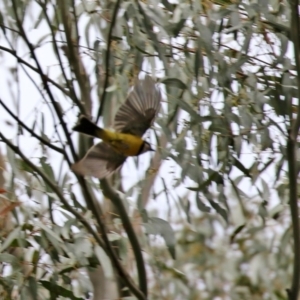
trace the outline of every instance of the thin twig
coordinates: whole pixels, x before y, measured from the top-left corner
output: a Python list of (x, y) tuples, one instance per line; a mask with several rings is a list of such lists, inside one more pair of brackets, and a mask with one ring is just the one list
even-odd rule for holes
[(50, 142), (46, 140), (37, 134), (24, 123), (8, 108), (4, 102), (0, 99), (0, 103), (2, 106), (14, 120), (26, 130), (33, 136), (39, 140), (42, 144), (46, 145), (50, 148), (64, 155), (65, 155), (65, 151), (61, 148), (54, 145)]
[(59, 120), (63, 129), (66, 138), (70, 147), (70, 149), (74, 159), (77, 160), (78, 158), (72, 141), (66, 124), (63, 118), (62, 113), (60, 109), (60, 107), (54, 98), (54, 97), (49, 87), (48, 82), (46, 79), (39, 61), (37, 58), (34, 47), (33, 46), (29, 40), (26, 34), (21, 21), (19, 18), (17, 11), (18, 11), (17, 7), (16, 0), (13, 0), (12, 3), (13, 10), (15, 15), (17, 25), (20, 31), (22, 37), (29, 49), (32, 57), (36, 64), (39, 73), (43, 83), (45, 89), (50, 99)]
[(109, 30), (107, 40), (107, 46), (105, 62), (105, 78), (103, 86), (103, 90), (100, 101), (100, 104), (97, 115), (96, 122), (97, 123), (99, 119), (102, 114), (104, 106), (106, 95), (106, 90), (108, 86), (109, 80), (109, 75), (110, 56), (111, 52), (110, 49), (112, 37), (113, 30), (116, 19), (121, 1), (122, 0), (117, 0), (116, 4), (115, 5), (113, 13)]
[(0, 27), (1, 27), (3, 31), (7, 29), (8, 30), (18, 34), (20, 34), (20, 32), (14, 29), (4, 25), (3, 23), (0, 23)]
[[(52, 111), (46, 98), (44, 93), (42, 92), (37, 83), (35, 79), (33, 79), (31, 74), (29, 74), (29, 70), (26, 68), (26, 64), (30, 68), (34, 70), (38, 73), (39, 73), (38, 69), (37, 69), (25, 62), (26, 63), (21, 63), (20, 65), (22, 69), (39, 92), (41, 96), (42, 97), (49, 108), (51, 112), (52, 116), (53, 115)], [(68, 155), (66, 151), (64, 155), (64, 156), (70, 166), (71, 163)], [(58, 132), (57, 128), (55, 128), (56, 132), (61, 143), (63, 146), (63, 142), (59, 132)], [(6, 35), (5, 36), (6, 40), (10, 47), (13, 49), (13, 46), (9, 39), (8, 39)], [(19, 62), (21, 62), (21, 58), (17, 57), (18, 61)], [(6, 50), (13, 51), (16, 55), (16, 51), (12, 50), (8, 49)], [(64, 93), (64, 90), (59, 86), (62, 92), (63, 91)], [(55, 81), (54, 84), (56, 84)], [(54, 116), (53, 119), (55, 119)]]
[[(41, 96), (44, 100), (49, 109), (53, 119), (54, 124), (56, 122), (54, 113), (53, 112), (49, 102), (46, 98), (45, 93), (43, 93), (41, 89), (36, 82), (37, 81), (33, 79), (31, 75), (25, 67), (25, 66), (21, 64), (21, 66), (23, 70), (28, 77), (32, 83), (36, 88), (39, 92)], [(54, 126), (55, 130), (61, 145), (64, 145), (64, 143), (60, 133), (57, 128), (57, 126)], [(71, 165), (71, 162), (69, 157), (66, 151), (64, 153), (64, 157), (69, 165)]]
[[(39, 70), (24, 60), (19, 56), (18, 56), (16, 51), (0, 45), (0, 50), (2, 50), (9, 53), (15, 57), (19, 63), (26, 65), (29, 68), (39, 74), (40, 74)], [(47, 76), (48, 75), (43, 74), (44, 79), (50, 83), (57, 88), (67, 96), (70, 96), (70, 93), (65, 89), (61, 86), (55, 81)]]
[(85, 114), (85, 110), (84, 107), (77, 97), (74, 87), (71, 80), (68, 79), (66, 73), (64, 69), (63, 64), (59, 50), (55, 39), (55, 35), (52, 24), (47, 13), (45, 4), (44, 3), (40, 3), (50, 30), (51, 31), (52, 41), (56, 55), (57, 56), (61, 71), (63, 75), (66, 84), (70, 92), (70, 97), (77, 106), (82, 114)]

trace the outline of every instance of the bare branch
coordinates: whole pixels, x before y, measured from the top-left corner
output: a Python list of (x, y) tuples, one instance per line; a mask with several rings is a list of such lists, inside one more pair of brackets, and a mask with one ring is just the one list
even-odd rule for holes
[(294, 248), (293, 279), (291, 287), (288, 291), (288, 296), (290, 300), (294, 300), (298, 299), (300, 281), (300, 261), (299, 257), (300, 249), (300, 238), (299, 221), (297, 181), (297, 162), (296, 155), (297, 137), (300, 127), (300, 56), (300, 45), (299, 36), (300, 32), (299, 13), (299, 5), (298, 0), (293, 0), (290, 2), (291, 8), (291, 35), (294, 46), (294, 51), (297, 73), (296, 80), (297, 78), (298, 96), (298, 110), (296, 120), (293, 125), (291, 117), (291, 130), (289, 131), (287, 145), (287, 157), (289, 169), (288, 175), (289, 177), (289, 190), (290, 202), (289, 202), (292, 221)]
[[(92, 102), (90, 94), (91, 89), (90, 80), (87, 74), (83, 63), (80, 57), (79, 52), (79, 48), (73, 46), (78, 44), (78, 35), (74, 44), (74, 40), (72, 32), (73, 32), (71, 26), (77, 26), (71, 19), (66, 6), (67, 2), (63, 1), (58, 1), (59, 9), (58, 11), (60, 12), (62, 21), (64, 27), (66, 40), (67, 42), (67, 46), (63, 48), (68, 59), (72, 70), (75, 76), (80, 88), (81, 96), (81, 101), (85, 100), (84, 101), (85, 105), (84, 104), (84, 109), (80, 109), (86, 114), (86, 111), (90, 116), (91, 112), (91, 108)], [(76, 32), (78, 32), (77, 27), (76, 28)], [(82, 102), (81, 104), (80, 108), (82, 106)]]
[(37, 134), (24, 123), (8, 108), (4, 102), (0, 99), (0, 103), (2, 106), (16, 122), (20, 125), (26, 130), (34, 137), (38, 139), (42, 144), (46, 145), (50, 148), (64, 155), (65, 156), (66, 154), (64, 150), (54, 145), (50, 142), (46, 140)]
[(103, 90), (100, 101), (100, 104), (97, 115), (96, 122), (97, 123), (99, 119), (102, 114), (105, 102), (106, 94), (106, 90), (108, 86), (109, 78), (109, 67), (110, 57), (111, 51), (110, 51), (112, 36), (114, 26), (118, 12), (121, 1), (122, 0), (117, 0), (116, 4), (115, 5), (112, 17), (107, 39), (107, 46), (105, 62), (105, 68), (106, 66), (105, 74), (105, 78), (103, 86)]
[(293, 234), (294, 246), (294, 258), (293, 279), (291, 288), (288, 292), (289, 300), (297, 300), (298, 298), (299, 289), (300, 267), (300, 261), (299, 257), (300, 249), (299, 223), (298, 206), (297, 202), (298, 198), (297, 189), (297, 175), (295, 147), (295, 143), (293, 139), (291, 139), (289, 134), (289, 139), (287, 145), (287, 155), (289, 170), (288, 174), (289, 176), (289, 185), (290, 209), (292, 221)]
[(300, 31), (299, 10), (299, 4), (297, 0), (293, 0), (292, 2), (291, 0), (291, 33), (292, 39), (294, 46), (294, 52), (296, 65), (297, 75), (299, 76), (296, 76), (298, 92), (298, 111), (296, 121), (294, 125), (291, 133), (293, 138), (296, 139), (300, 128), (300, 102), (299, 104), (300, 98), (300, 42), (299, 37)]
[(125, 230), (128, 236), (130, 242), (136, 259), (136, 263), (139, 277), (139, 285), (142, 292), (147, 296), (147, 280), (144, 260), (143, 258), (142, 251), (137, 238), (127, 213), (122, 201), (116, 192), (111, 188), (106, 179), (101, 180), (101, 187), (105, 196), (111, 200), (115, 206), (118, 211), (123, 224)]
[[(0, 45), (0, 50), (2, 50), (9, 53), (15, 57), (19, 63), (26, 65), (29, 68), (39, 74), (40, 74), (39, 69), (33, 66), (19, 56), (18, 56), (16, 51), (5, 47)], [(47, 76), (48, 75), (43, 74), (43, 78), (61, 91), (65, 95), (70, 97), (70, 93), (55, 81)]]
[(56, 102), (48, 84), (48, 82), (45, 78), (42, 68), (37, 57), (35, 53), (35, 50), (33, 46), (30, 42), (28, 38), (22, 25), (22, 23), (18, 15), (17, 11), (18, 11), (16, 2), (17, 1), (13, 0), (12, 3), (13, 10), (16, 18), (17, 25), (20, 31), (22, 37), (27, 45), (34, 60), (37, 66), (38, 72), (39, 73), (43, 83), (45, 89), (49, 97), (54, 108), (58, 118), (60, 122), (64, 132), (74, 159), (77, 160), (77, 155), (67, 127), (62, 115), (62, 112), (60, 111), (60, 107), (57, 102)]
[(85, 110), (84, 107), (77, 97), (74, 87), (71, 80), (68, 79), (65, 71), (63, 65), (61, 57), (59, 50), (57, 46), (57, 43), (55, 38), (55, 34), (51, 22), (47, 13), (45, 4), (41, 3), (40, 4), (42, 7), (44, 14), (45, 17), (48, 24), (49, 28), (51, 32), (53, 47), (54, 45), (54, 50), (57, 56), (59, 63), (61, 71), (65, 80), (65, 82), (67, 86), (70, 91), (70, 97), (78, 107), (80, 109), (81, 113), (85, 114)]

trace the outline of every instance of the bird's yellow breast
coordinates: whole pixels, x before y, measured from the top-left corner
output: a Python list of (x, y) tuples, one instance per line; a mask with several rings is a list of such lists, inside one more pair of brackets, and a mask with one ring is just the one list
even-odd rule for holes
[(110, 145), (113, 149), (122, 154), (126, 156), (137, 156), (139, 153), (144, 142), (139, 136), (134, 136), (134, 135), (116, 132), (111, 131), (104, 129), (103, 129), (99, 132), (98, 136), (105, 142)]

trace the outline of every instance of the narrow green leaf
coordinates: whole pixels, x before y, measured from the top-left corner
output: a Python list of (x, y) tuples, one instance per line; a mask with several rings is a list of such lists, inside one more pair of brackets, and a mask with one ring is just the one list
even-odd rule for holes
[(38, 287), (36, 279), (32, 276), (29, 276), (28, 280), (29, 286), (29, 288), (30, 294), (33, 300), (37, 300), (38, 298)]
[(246, 176), (251, 178), (252, 176), (250, 170), (243, 165), (240, 160), (236, 159), (238, 158), (233, 157), (233, 165), (238, 168), (241, 172), (245, 174)]
[(199, 210), (207, 213), (211, 211), (211, 208), (209, 206), (205, 205), (201, 198), (200, 194), (197, 191), (196, 196), (196, 203)]
[[(286, 161), (285, 157), (283, 156), (276, 165), (276, 174), (275, 181), (277, 182), (280, 177), (282, 169), (284, 165), (284, 164)], [(299, 169), (297, 173), (298, 175), (299, 173)]]
[(168, 0), (163, 0), (161, 1), (162, 3), (166, 8), (167, 9), (171, 12), (173, 12), (175, 8), (175, 6), (172, 2), (171, 4)]
[(173, 230), (170, 224), (166, 221), (162, 219), (154, 217), (148, 219), (148, 223), (144, 223), (144, 225), (146, 229), (147, 234), (160, 235), (163, 237), (170, 253), (173, 259), (175, 259), (176, 255), (175, 250), (175, 235)]
[(213, 44), (212, 33), (209, 28), (210, 27), (205, 26), (200, 22), (197, 23), (200, 34), (200, 37), (203, 42), (203, 44), (207, 52), (207, 55), (211, 55), (211, 54), (213, 50)]
[(260, 169), (260, 174), (262, 174), (268, 167), (272, 165), (275, 159), (276, 158), (273, 158), (269, 159), (267, 163), (264, 164), (263, 168)]
[(55, 181), (54, 171), (53, 170), (51, 166), (47, 161), (47, 158), (46, 157), (42, 157), (41, 156), (40, 161), (42, 168), (43, 172), (53, 181)]
[(223, 208), (216, 202), (212, 200), (209, 200), (210, 203), (215, 210), (223, 217), (226, 222), (227, 224), (228, 222), (228, 216), (227, 211)]
[(2, 29), (5, 36), (6, 34), (6, 28), (2, 25), (4, 25), (4, 20), (3, 15), (0, 10), (0, 26)]
[(183, 29), (184, 25), (186, 21), (186, 20), (187, 19), (184, 18), (180, 19), (180, 21), (174, 24), (172, 24), (171, 28), (171, 32), (172, 32), (174, 37), (177, 37), (182, 29)]
[(262, 146), (262, 150), (264, 150), (269, 149), (267, 148), (273, 149), (273, 141), (271, 137), (270, 136), (270, 132), (268, 127), (265, 127), (262, 133), (261, 134), (261, 140)]
[(161, 82), (167, 85), (179, 88), (180, 89), (187, 89), (187, 88), (186, 84), (181, 81), (180, 79), (176, 78), (166, 78), (161, 81)]
[(239, 226), (234, 230), (234, 231), (230, 237), (230, 242), (233, 243), (235, 239), (235, 238), (238, 234), (239, 233), (241, 232), (246, 225), (247, 224), (243, 224)]
[(16, 162), (16, 158), (15, 154), (11, 149), (11, 148), (7, 146), (6, 149), (6, 150), (8, 161), (10, 165), (10, 167), (11, 167), (14, 174), (18, 174), (19, 170), (18, 170), (19, 168)]
[(229, 19), (231, 27), (232, 26), (236, 26), (240, 24), (241, 23), (240, 16), (239, 12), (237, 10), (233, 10), (231, 14), (230, 15), (230, 19)]
[(241, 136), (239, 134), (238, 136), (234, 136), (234, 150), (236, 151), (238, 159), (240, 157), (242, 146), (242, 142), (243, 140)]
[(190, 208), (191, 207), (190, 202), (188, 198), (188, 194), (183, 198), (179, 196), (178, 197), (179, 202), (182, 208), (186, 215), (187, 219), (188, 222), (191, 223)]
[(0, 256), (0, 262), (4, 263), (8, 263), (14, 265), (18, 263), (19, 263), (19, 259), (14, 255), (7, 253), (1, 253)]
[(247, 54), (249, 50), (249, 46), (251, 41), (252, 41), (253, 35), (253, 30), (252, 26), (248, 26), (244, 29), (247, 29), (247, 33), (244, 40), (243, 45), (241, 51), (242, 49), (242, 53)]
[(84, 300), (84, 298), (78, 297), (75, 296), (72, 291), (69, 290), (57, 284), (53, 281), (49, 282), (50, 281), (40, 280), (39, 283), (41, 283), (43, 287), (50, 291), (52, 295), (52, 293), (58, 297), (56, 298), (57, 300), (59, 295), (60, 296), (73, 300)]
[(13, 242), (14, 241), (20, 237), (21, 228), (19, 227), (16, 228), (12, 231), (10, 233), (6, 238), (0, 248), (0, 252), (2, 252), (12, 244)]
[(252, 116), (250, 116), (246, 108), (244, 107), (239, 107), (239, 111), (241, 123), (243, 125), (244, 129), (250, 130), (252, 126), (253, 121)]
[(114, 274), (111, 262), (109, 258), (105, 252), (99, 245), (95, 245), (95, 253), (102, 267), (103, 267), (105, 278), (109, 279), (113, 279), (114, 278)]
[(197, 187), (187, 187), (187, 189), (194, 191), (202, 191), (206, 189), (210, 184), (210, 183), (214, 181), (215, 182), (218, 184), (223, 184), (223, 179), (221, 175), (217, 172), (213, 170), (210, 170), (210, 173), (208, 179)]
[(200, 44), (198, 41), (198, 47), (196, 51), (195, 56), (194, 71), (196, 80), (198, 81), (199, 69), (199, 68), (203, 66), (203, 57), (201, 51)]
[(263, 178), (261, 178), (262, 188), (262, 196), (263, 200), (267, 201), (268, 203), (270, 196), (270, 190), (268, 185)]

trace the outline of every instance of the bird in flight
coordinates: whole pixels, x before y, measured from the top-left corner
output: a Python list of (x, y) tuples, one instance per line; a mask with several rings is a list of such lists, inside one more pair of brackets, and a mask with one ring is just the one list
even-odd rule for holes
[(161, 97), (160, 90), (156, 87), (155, 83), (150, 76), (146, 76), (144, 80), (138, 80), (133, 89), (128, 96), (124, 104), (121, 106), (116, 114), (113, 127), (115, 131), (113, 131), (99, 127), (85, 116), (80, 116), (78, 123), (72, 130), (91, 136), (102, 139), (102, 142), (92, 146), (81, 160), (72, 165), (72, 170), (79, 175), (86, 175), (95, 177), (101, 179), (107, 177), (120, 168), (129, 156), (137, 156), (149, 151), (154, 151), (148, 142), (142, 139), (143, 135), (152, 125), (156, 116), (160, 109)]

